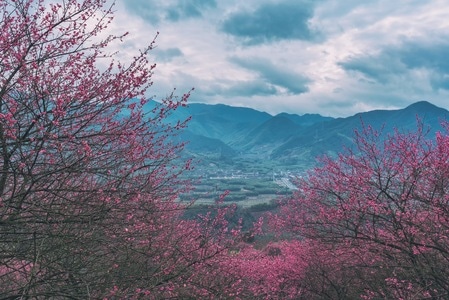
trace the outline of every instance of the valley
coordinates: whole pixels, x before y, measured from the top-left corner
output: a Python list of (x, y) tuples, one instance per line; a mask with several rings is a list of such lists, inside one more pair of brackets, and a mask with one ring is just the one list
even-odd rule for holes
[(188, 141), (182, 154), (183, 158), (192, 159), (193, 171), (187, 172), (194, 188), (190, 193), (179, 195), (182, 201), (196, 200), (196, 205), (211, 204), (226, 191), (230, 191), (225, 199), (225, 203), (236, 203), (242, 207), (271, 203), (280, 197), (290, 196), (296, 188), (295, 181), (316, 165), (318, 156), (336, 157), (339, 153), (350, 150), (357, 150), (353, 140), (355, 134), (371, 126), (385, 136), (397, 130), (404, 132), (414, 132), (421, 121), (427, 135), (433, 136), (438, 131), (445, 131), (441, 122), (447, 120), (449, 112), (426, 101), (420, 101), (403, 109), (393, 110), (378, 110), (361, 113), (345, 118), (334, 118), (313, 114), (298, 115), (284, 113), (274, 116), (249, 108), (233, 107), (220, 104), (212, 105), (193, 103), (175, 112), (171, 117), (172, 121), (185, 119), (191, 117), (187, 127), (177, 136), (177, 142)]
[(272, 161), (265, 161), (250, 159), (241, 159), (237, 158), (231, 161), (230, 160), (222, 161), (214, 161), (210, 159), (206, 161), (197, 161), (197, 167), (189, 174), (189, 178), (192, 182), (193, 186), (193, 190), (188, 193), (179, 195), (182, 201), (190, 201), (195, 200), (195, 205), (209, 205), (214, 203), (222, 195), (226, 192), (230, 192), (224, 199), (225, 203), (236, 203), (240, 206), (245, 207), (250, 207), (256, 205), (274, 203), (278, 198), (291, 195), (296, 188), (295, 181), (303, 175), (303, 172), (293, 166), (289, 167), (285, 166), (280, 166)]

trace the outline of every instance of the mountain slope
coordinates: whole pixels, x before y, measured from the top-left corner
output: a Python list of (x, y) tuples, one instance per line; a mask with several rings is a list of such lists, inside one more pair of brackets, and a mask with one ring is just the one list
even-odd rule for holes
[(250, 149), (254, 147), (263, 145), (268, 144), (273, 144), (278, 145), (283, 143), (289, 138), (294, 135), (299, 131), (301, 127), (296, 123), (289, 118), (283, 115), (277, 115), (268, 120), (262, 124), (258, 126), (249, 132), (240, 145), (244, 149)]
[(371, 126), (376, 129), (381, 130), (386, 134), (391, 132), (395, 129), (402, 131), (414, 131), (417, 127), (417, 120), (420, 119), (430, 130), (430, 134), (442, 129), (439, 121), (449, 118), (449, 112), (430, 103), (425, 101), (421, 101), (399, 110), (378, 110), (362, 113), (346, 118), (341, 118), (313, 125), (300, 132), (285, 143), (273, 151), (273, 159), (280, 159), (295, 156), (299, 154), (307, 152), (312, 157), (325, 154), (334, 154), (341, 151), (344, 146), (351, 146), (354, 134), (354, 130), (362, 128), (362, 124)]
[(316, 157), (326, 154), (334, 155), (353, 144), (354, 130), (359, 129), (364, 125), (369, 125), (378, 130), (382, 130), (383, 134), (389, 134), (396, 128), (402, 131), (416, 131), (418, 119), (428, 127), (431, 135), (438, 130), (442, 130), (440, 122), (449, 119), (449, 112), (426, 101), (420, 101), (403, 109), (391, 110), (375, 110), (361, 113), (345, 118), (331, 118), (313, 114), (300, 115), (282, 113), (275, 116), (249, 108), (234, 107), (225, 105), (191, 104), (176, 111), (170, 120), (186, 119), (191, 116), (191, 120), (186, 131), (181, 135), (182, 139), (189, 141), (186, 151), (191, 154), (212, 158), (229, 158), (270, 159), (283, 163), (313, 166)]
[(267, 113), (248, 108), (234, 107), (221, 104), (211, 105), (205, 104), (193, 103), (184, 108), (182, 108), (181, 113), (190, 115), (192, 118), (188, 126), (189, 131), (198, 135), (202, 135), (206, 137), (218, 139), (228, 144), (231, 144), (238, 139), (243, 137), (251, 130), (272, 117), (272, 116)]
[(210, 138), (200, 135), (198, 135), (187, 130), (186, 130), (179, 136), (180, 140), (187, 142), (185, 149), (190, 155), (199, 157), (218, 158), (216, 159), (228, 158), (232, 157), (236, 155), (236, 151), (232, 148), (227, 145), (219, 139)]
[(305, 126), (310, 126), (319, 123), (332, 120), (335, 118), (329, 117), (324, 117), (318, 114), (306, 114), (302, 115), (283, 113), (281, 113), (276, 116), (282, 116), (288, 118), (294, 122), (298, 125)]

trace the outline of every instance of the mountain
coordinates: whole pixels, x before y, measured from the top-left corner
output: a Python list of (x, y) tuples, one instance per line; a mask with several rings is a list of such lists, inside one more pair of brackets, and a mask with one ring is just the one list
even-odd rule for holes
[(328, 121), (334, 119), (331, 117), (324, 117), (318, 114), (305, 114), (300, 116), (296, 114), (281, 113), (276, 116), (282, 116), (288, 118), (297, 124), (303, 126), (311, 126), (311, 125), (325, 121)]
[(185, 107), (179, 108), (173, 116), (174, 118), (182, 116), (184, 119), (188, 116), (192, 117), (187, 129), (192, 133), (214, 139), (218, 139), (227, 144), (232, 145), (237, 140), (246, 136), (248, 132), (257, 126), (273, 117), (267, 113), (258, 111), (250, 108), (236, 107), (220, 104), (213, 105), (196, 103), (192, 103)]
[(250, 149), (254, 147), (270, 144), (276, 145), (284, 143), (289, 138), (295, 135), (299, 131), (301, 127), (290, 118), (284, 115), (276, 115), (250, 131), (240, 143), (240, 147), (244, 149)]
[(189, 130), (185, 130), (180, 136), (180, 141), (187, 141), (185, 149), (190, 155), (195, 156), (203, 156), (220, 159), (232, 157), (236, 155), (236, 151), (221, 140), (207, 137), (193, 133)]
[(380, 130), (386, 134), (390, 133), (395, 129), (405, 132), (416, 130), (417, 126), (418, 118), (430, 129), (430, 134), (442, 129), (440, 121), (449, 118), (449, 111), (445, 110), (425, 101), (421, 101), (413, 104), (403, 109), (395, 110), (375, 110), (357, 114), (353, 116), (345, 118), (339, 118), (326, 122), (315, 124), (306, 128), (277, 148), (273, 150), (272, 159), (290, 158), (306, 152), (313, 157), (324, 154), (335, 154), (343, 149), (343, 146), (351, 146), (354, 134), (354, 130), (361, 129), (363, 125), (369, 125), (375, 129)]
[(376, 110), (360, 113), (344, 118), (332, 118), (314, 114), (301, 115), (282, 113), (275, 116), (249, 108), (234, 107), (220, 104), (215, 105), (201, 104), (194, 103), (179, 109), (171, 118), (182, 118), (192, 117), (187, 129), (180, 137), (190, 142), (186, 149), (188, 154), (215, 159), (255, 158), (297, 165), (310, 165), (314, 163), (316, 157), (323, 154), (334, 155), (353, 144), (354, 130), (359, 129), (364, 125), (369, 125), (385, 134), (391, 133), (395, 129), (403, 131), (416, 131), (418, 118), (429, 128), (429, 135), (441, 129), (440, 121), (449, 119), (449, 111), (422, 100), (403, 109), (391, 110)]

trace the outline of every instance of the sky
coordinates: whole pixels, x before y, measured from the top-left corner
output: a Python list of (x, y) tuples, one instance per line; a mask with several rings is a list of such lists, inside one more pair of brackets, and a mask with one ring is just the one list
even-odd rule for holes
[(162, 99), (175, 89), (180, 94), (196, 88), (189, 101), (212, 104), (219, 103), (257, 109), (274, 115), (283, 112), (300, 114), (318, 113), (324, 116), (344, 117), (376, 109), (400, 109), (418, 101), (425, 100), (449, 110), (449, 0), (244, 0), (117, 0), (115, 7), (115, 19), (109, 30), (119, 33), (130, 32), (124, 42), (118, 45), (120, 58), (125, 61), (153, 40), (157, 32), (156, 47), (151, 53), (150, 60), (157, 64), (150, 93)]

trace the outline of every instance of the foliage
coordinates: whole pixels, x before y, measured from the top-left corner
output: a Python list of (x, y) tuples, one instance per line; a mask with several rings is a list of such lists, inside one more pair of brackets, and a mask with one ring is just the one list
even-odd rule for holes
[(185, 105), (189, 94), (185, 94), (179, 99), (172, 95), (149, 111), (142, 109), (149, 101), (144, 96), (150, 86), (155, 65), (149, 64), (147, 57), (155, 42), (139, 52), (128, 65), (115, 61), (114, 55), (108, 53), (108, 45), (119, 41), (126, 36), (107, 36), (102, 40), (98, 39), (112, 20), (112, 9), (102, 0), (50, 2), (42, 0), (0, 1), (0, 268), (0, 291), (3, 299), (41, 299), (48, 298), (97, 299), (107, 297), (132, 298), (145, 297), (149, 298), (186, 297), (190, 295), (206, 295), (212, 292), (199, 281), (200, 274), (207, 274), (207, 261), (222, 254), (232, 241), (227, 237), (228, 227), (225, 218), (230, 208), (219, 208), (214, 218), (205, 217), (196, 221), (181, 219), (184, 206), (176, 202), (178, 192), (188, 190), (188, 184), (178, 176), (190, 167), (190, 162), (175, 163), (184, 144), (172, 144), (169, 139), (185, 126), (184, 120), (171, 124), (164, 121), (175, 109)]
[(312, 273), (304, 274), (308, 290), (320, 298), (339, 299), (362, 297), (366, 299), (440, 299), (449, 296), (449, 234), (448, 186), (449, 170), (449, 136), (445, 133), (438, 132), (434, 140), (427, 139), (421, 124), (416, 132), (403, 133), (399, 132), (382, 139), (380, 133), (368, 126), (356, 134), (357, 152), (347, 151), (334, 160), (323, 157), (322, 164), (301, 181), (300, 189), (293, 198), (283, 205), (278, 217), (273, 218), (273, 222), (281, 231), (313, 242), (316, 255), (310, 262), (314, 267)]
[[(184, 144), (173, 144), (177, 131), (185, 127), (186, 121), (171, 122), (170, 116), (179, 107), (185, 106), (190, 93), (177, 98), (172, 94), (157, 105), (145, 98), (156, 65), (149, 65), (147, 57), (154, 45), (154, 40), (127, 65), (118, 62), (107, 51), (109, 43), (120, 41), (126, 35), (98, 38), (112, 20), (112, 8), (105, 6), (105, 0), (69, 0), (50, 3), (43, 0), (0, 1), (0, 295), (2, 299), (169, 299), (441, 299), (449, 296), (449, 134), (438, 131), (434, 140), (427, 139), (421, 124), (416, 132), (403, 133), (398, 131), (382, 140), (380, 133), (368, 126), (356, 134), (354, 151), (348, 150), (336, 159), (323, 158), (320, 165), (299, 181), (299, 188), (292, 197), (279, 203), (254, 207), (252, 211), (224, 205), (226, 198), (216, 183), (197, 192), (219, 198), (215, 207), (186, 209), (191, 203), (180, 203), (177, 198), (189, 196), (190, 187), (180, 174), (191, 169), (190, 161), (182, 161), (179, 156)], [(230, 181), (226, 188), (236, 190), (235, 199), (258, 193), (279, 193), (267, 182), (257, 182), (246, 187), (246, 181)], [(253, 221), (260, 210), (273, 209), (269, 224), (260, 219), (250, 226), (246, 220)], [(274, 228), (264, 238), (256, 238), (262, 231)]]

